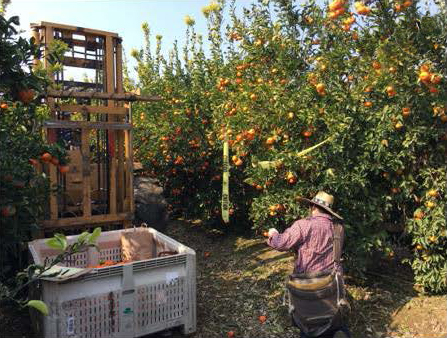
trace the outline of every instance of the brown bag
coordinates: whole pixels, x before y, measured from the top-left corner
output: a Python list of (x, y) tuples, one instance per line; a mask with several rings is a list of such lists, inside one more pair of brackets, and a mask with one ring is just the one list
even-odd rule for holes
[(121, 240), (122, 256), (123, 261), (137, 261), (149, 259), (154, 257), (154, 241), (153, 236), (150, 232), (145, 229), (137, 229), (133, 230), (127, 231), (122, 232), (121, 236)]

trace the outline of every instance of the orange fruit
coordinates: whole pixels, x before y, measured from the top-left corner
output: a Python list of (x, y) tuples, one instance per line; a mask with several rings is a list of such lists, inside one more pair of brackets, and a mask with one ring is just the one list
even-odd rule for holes
[(250, 99), (253, 101), (255, 101), (257, 99), (257, 95), (253, 93), (253, 94), (250, 95)]
[(233, 163), (237, 166), (241, 166), (243, 163), (244, 162), (240, 159), (239, 159)]
[(427, 208), (431, 208), (430, 209), (435, 207), (437, 205), (432, 201), (427, 201), (425, 204)]
[(438, 93), (439, 92), (437, 88), (431, 86), (430, 88), (429, 86), (429, 91), (432, 93)]
[(329, 4), (328, 9), (329, 7), (329, 11), (335, 11), (343, 6), (344, 2), (340, 0), (337, 0), (333, 1), (333, 2)]
[(422, 219), (424, 216), (424, 212), (420, 211), (416, 211), (414, 214), (414, 218), (417, 219)]
[(439, 84), (441, 82), (442, 78), (440, 75), (433, 74), (431, 77), (430, 82), (431, 80), (431, 83), (435, 84)]
[(409, 7), (414, 3), (410, 0), (406, 0), (403, 4), (403, 6), (408, 8)]
[(67, 165), (61, 165), (63, 166), (59, 166), (59, 169), (60, 173), (64, 174), (69, 172), (69, 166)]
[(403, 8), (401, 4), (396, 4), (395, 7), (394, 7), (397, 12), (402, 11)]
[(427, 64), (423, 64), (422, 66), (421, 64), (420, 71), (423, 72), (429, 72), (430, 68), (431, 67)]
[(34, 98), (35, 94), (35, 91), (31, 89), (24, 89), (18, 92), (18, 100), (25, 104), (27, 104), (31, 102)]
[(409, 107), (406, 107), (402, 108), (402, 113), (403, 117), (407, 117), (409, 116), (411, 112), (410, 113), (410, 109)]
[(268, 237), (268, 231), (263, 231), (262, 235), (265, 237)]
[(370, 108), (368, 107), (372, 107), (373, 103), (371, 101), (367, 101), (363, 103), (364, 106)]
[(316, 86), (316, 90), (319, 92), (323, 92), (325, 89), (325, 85), (322, 83), (318, 83)]
[(267, 137), (266, 144), (269, 145), (273, 145), (271, 144), (275, 143), (275, 138), (273, 137), (269, 137), (268, 139)]
[(235, 336), (235, 335), (234, 331), (228, 331), (227, 333), (227, 337), (230, 338), (234, 338)]
[(419, 74), (419, 79), (422, 81), (429, 81), (431, 77), (431, 74), (429, 72), (423, 71)]
[(51, 161), (52, 157), (52, 155), (51, 154), (47, 152), (48, 153), (45, 153), (41, 155), (41, 159), (43, 162), (47, 162), (47, 163)]
[(242, 84), (243, 82), (242, 78), (236, 78), (235, 82), (238, 84)]
[(373, 61), (372, 65), (374, 69), (381, 69), (381, 64), (377, 61)]
[(268, 318), (264, 315), (260, 315), (258, 318), (261, 324), (265, 323), (265, 322), (267, 319)]
[(428, 196), (433, 197), (437, 197), (438, 195), (438, 191), (434, 189), (430, 189), (427, 193)]
[(8, 104), (6, 103), (1, 103), (0, 106), (1, 109), (8, 109)]
[(308, 130), (304, 131), (303, 130), (302, 134), (304, 137), (309, 138), (312, 134), (312, 132)]
[(338, 16), (336, 17), (343, 15), (345, 12), (346, 11), (345, 8), (342, 7), (342, 8), (337, 9), (335, 12), (335, 14)]
[(391, 67), (387, 70), (389, 70), (389, 72), (394, 74), (395, 72), (396, 74), (397, 69), (395, 67)]
[(1, 214), (3, 217), (7, 217), (12, 216), (16, 213), (16, 208), (14, 206), (8, 205), (1, 208)]
[(204, 253), (204, 257), (207, 258), (210, 256), (210, 252), (206, 251)]
[(400, 192), (400, 188), (394, 187), (391, 189), (391, 192), (394, 194), (398, 194)]
[(331, 20), (333, 20), (337, 18), (338, 17), (336, 13), (337, 12), (330, 11), (328, 14), (328, 18)]

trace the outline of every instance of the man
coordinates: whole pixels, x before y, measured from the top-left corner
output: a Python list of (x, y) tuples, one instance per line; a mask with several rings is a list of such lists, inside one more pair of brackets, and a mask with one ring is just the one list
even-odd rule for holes
[(267, 243), (271, 247), (279, 251), (293, 250), (295, 253), (294, 272), (287, 286), (290, 292), (293, 306), (291, 310), (294, 323), (300, 328), (301, 338), (314, 337), (334, 337), (339, 338), (350, 337), (349, 333), (342, 323), (339, 307), (347, 303), (344, 299), (343, 273), (340, 259), (343, 236), (343, 229), (341, 225), (342, 218), (331, 209), (335, 197), (320, 190), (312, 200), (301, 198), (297, 200), (310, 204), (310, 217), (296, 221), (281, 234), (274, 228), (269, 230)]

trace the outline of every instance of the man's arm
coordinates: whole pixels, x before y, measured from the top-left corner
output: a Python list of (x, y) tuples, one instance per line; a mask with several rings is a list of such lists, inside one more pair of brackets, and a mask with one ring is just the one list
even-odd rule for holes
[(299, 220), (291, 226), (285, 230), (282, 234), (275, 232), (274, 231), (267, 241), (267, 244), (274, 249), (280, 251), (287, 251), (298, 244), (299, 244), (301, 237), (301, 232), (299, 224)]

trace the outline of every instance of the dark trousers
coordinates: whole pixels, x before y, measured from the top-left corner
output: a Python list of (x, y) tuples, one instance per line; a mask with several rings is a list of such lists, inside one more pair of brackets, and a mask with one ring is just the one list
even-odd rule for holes
[[(348, 331), (347, 327), (343, 327), (334, 331), (326, 333), (317, 337), (312, 337), (315, 338), (333, 338), (334, 334), (339, 330), (345, 333), (347, 336), (349, 338), (351, 337), (349, 330)], [(311, 338), (311, 337), (302, 332), (300, 334), (300, 338)]]

